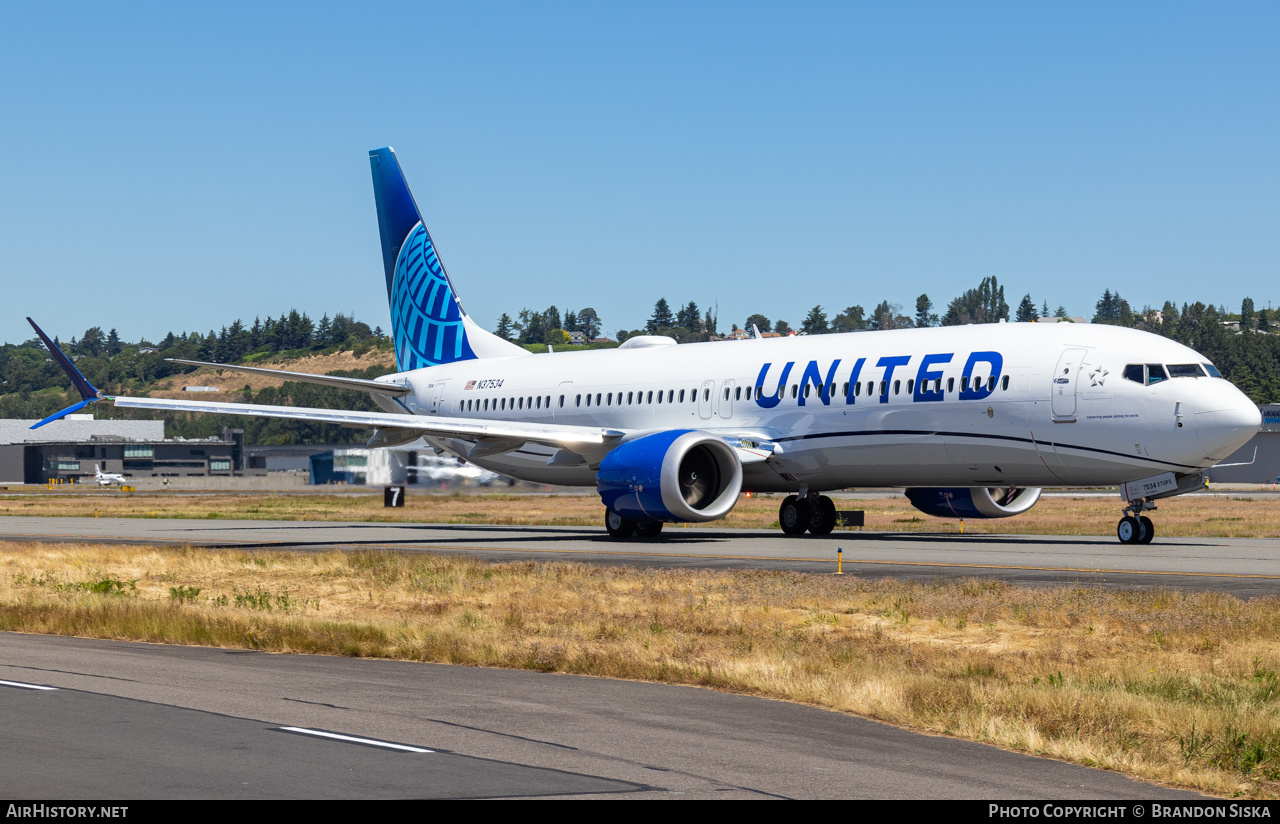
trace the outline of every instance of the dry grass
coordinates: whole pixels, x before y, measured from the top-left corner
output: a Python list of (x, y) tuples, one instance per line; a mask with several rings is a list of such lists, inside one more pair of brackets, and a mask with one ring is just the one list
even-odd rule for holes
[[(284, 384), (284, 380), (267, 376), (206, 367), (159, 381), (149, 395), (153, 397), (180, 398), (192, 398), (191, 393), (183, 392), (182, 386), (194, 385), (219, 387), (223, 392), (240, 392), (246, 385), (255, 391)], [(325, 355), (318, 355), (288, 361), (270, 360), (255, 361), (252, 365), (261, 367), (313, 374), (327, 374), (341, 370), (362, 370), (377, 365), (385, 366), (388, 373), (396, 372), (393, 354), (389, 351), (373, 350), (359, 356), (348, 350)]]
[(1280, 640), (1280, 598), (1241, 600), (1223, 594), (1162, 591), (1119, 592), (1079, 586), (1029, 589), (987, 580), (924, 584), (778, 572), (666, 570), (535, 562), (497, 563), (420, 554), (327, 552), (314, 554), (10, 543), (0, 545), (0, 630), (533, 669), (694, 685), (813, 704), (922, 730), (990, 743), (1219, 794), (1274, 798), (1280, 795)]
[[(240, 493), (214, 492), (196, 495), (167, 492), (139, 493), (87, 489), (80, 493), (57, 492), (0, 498), (0, 515), (22, 515), (94, 517), (135, 517), (358, 521), (389, 521), (525, 525), (601, 526), (604, 511), (596, 495), (515, 495), (511, 494), (409, 495), (403, 509), (384, 509), (380, 490), (360, 495)], [(1277, 537), (1280, 533), (1280, 498), (1269, 496), (1250, 497), (1247, 493), (1227, 493), (1209, 496), (1186, 496), (1162, 503), (1154, 517), (1160, 537)], [(1014, 518), (965, 522), (965, 533), (1100, 535), (1113, 534), (1122, 507), (1117, 495), (1097, 497), (1044, 497), (1030, 512)], [(841, 509), (864, 509), (868, 531), (956, 533), (961, 529), (957, 521), (930, 517), (914, 509), (903, 497), (837, 501)], [(781, 495), (743, 497), (727, 518), (698, 527), (775, 529)]]

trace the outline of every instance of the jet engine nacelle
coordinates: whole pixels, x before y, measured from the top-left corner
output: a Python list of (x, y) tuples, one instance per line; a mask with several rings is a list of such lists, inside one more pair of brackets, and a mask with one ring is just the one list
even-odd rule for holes
[(1008, 487), (985, 487), (961, 488), (910, 488), (905, 491), (906, 496), (915, 508), (930, 515), (941, 517), (981, 519), (1010, 517), (1028, 511), (1038, 500), (1042, 490), (1038, 488)]
[(626, 518), (639, 521), (702, 522), (723, 518), (734, 507), (741, 490), (743, 475), (742, 466), (732, 446), (719, 437), (698, 430), (674, 430), (647, 435), (624, 443), (614, 449), (602, 460), (597, 475), (597, 487), (605, 506)]

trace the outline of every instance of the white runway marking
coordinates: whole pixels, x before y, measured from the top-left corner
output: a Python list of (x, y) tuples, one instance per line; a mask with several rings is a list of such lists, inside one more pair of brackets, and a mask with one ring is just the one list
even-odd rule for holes
[(0, 680), (0, 686), (4, 686), (34, 690), (49, 691), (56, 691), (58, 688), (42, 685), (38, 685)]
[(280, 727), (279, 729), (284, 731), (338, 740), (365, 745), (416, 753), (432, 753), (432, 750), (401, 744), (338, 734), (324, 731), (294, 727)]

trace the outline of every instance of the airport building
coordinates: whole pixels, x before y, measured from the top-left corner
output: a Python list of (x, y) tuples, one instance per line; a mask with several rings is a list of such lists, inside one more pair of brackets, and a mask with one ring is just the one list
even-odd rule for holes
[(163, 421), (96, 420), (90, 415), (71, 415), (35, 430), (30, 428), (37, 420), (0, 420), (0, 483), (93, 483), (96, 465), (105, 473), (121, 474), (127, 479), (188, 477), (197, 476), (230, 478), (247, 475), (265, 475), (265, 470), (245, 469), (243, 429), (224, 429), (220, 438), (200, 439), (165, 439)]

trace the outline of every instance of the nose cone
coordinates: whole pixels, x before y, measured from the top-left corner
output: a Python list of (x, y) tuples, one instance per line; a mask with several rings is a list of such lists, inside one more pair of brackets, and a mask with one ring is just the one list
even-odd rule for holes
[(1198, 380), (1201, 386), (1194, 403), (1195, 430), (1206, 457), (1219, 462), (1244, 445), (1258, 432), (1262, 422), (1260, 410), (1251, 400), (1226, 380), (1216, 379)]

